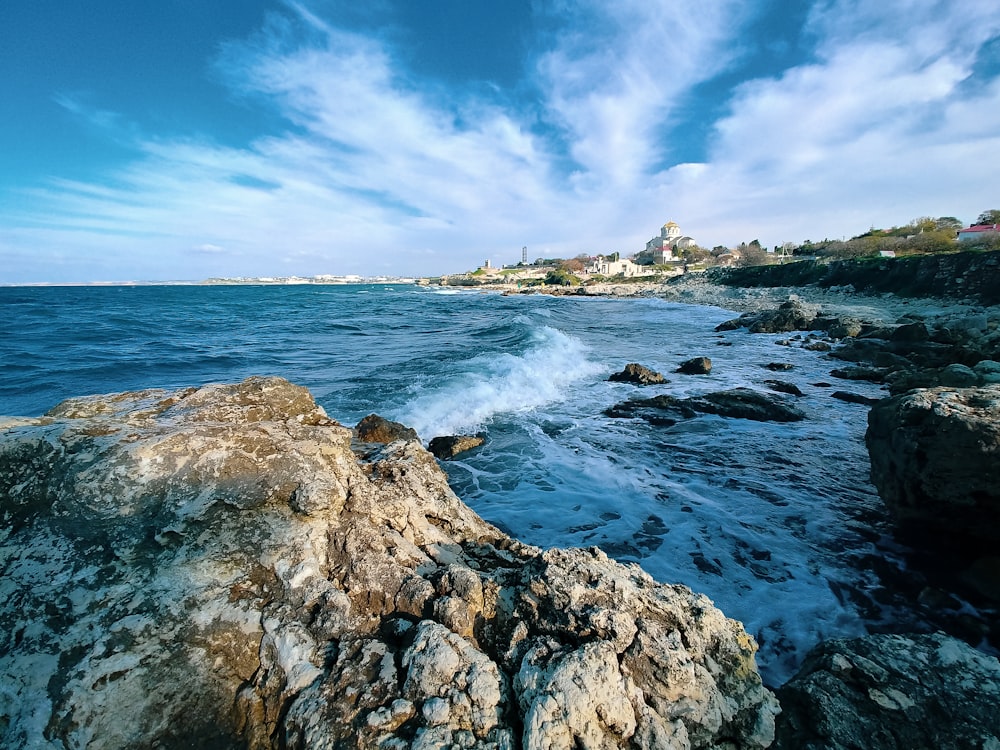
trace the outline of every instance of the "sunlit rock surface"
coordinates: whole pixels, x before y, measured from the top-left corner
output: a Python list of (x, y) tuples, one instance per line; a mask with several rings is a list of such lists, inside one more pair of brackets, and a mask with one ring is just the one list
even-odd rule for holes
[(328, 419), (306, 390), (276, 378), (252, 378), (242, 383), (171, 392), (149, 391), (69, 400), (39, 419), (0, 419), (0, 678), (0, 746), (37, 748), (202, 748), (467, 747), (472, 748), (765, 747), (772, 741), (776, 702), (757, 677), (752, 639), (703, 597), (683, 587), (657, 584), (638, 568), (614, 563), (598, 550), (543, 550), (519, 544), (479, 518), (452, 493), (434, 458), (413, 439), (380, 444), (352, 441), (352, 431)]

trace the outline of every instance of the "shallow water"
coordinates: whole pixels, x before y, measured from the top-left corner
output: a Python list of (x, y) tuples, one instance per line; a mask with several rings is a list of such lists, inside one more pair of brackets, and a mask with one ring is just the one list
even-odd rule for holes
[[(760, 641), (759, 664), (770, 685), (784, 681), (810, 647), (823, 638), (854, 635), (915, 620), (914, 610), (885, 588), (884, 569), (902, 566), (881, 504), (868, 480), (868, 458), (863, 442), (867, 408), (830, 398), (835, 387), (870, 396), (882, 395), (877, 386), (861, 383), (822, 387), (836, 363), (820, 353), (778, 343), (789, 336), (714, 333), (715, 325), (735, 315), (723, 309), (644, 300), (497, 295), (402, 286), (0, 288), (0, 414), (37, 415), (70, 396), (154, 387), (179, 387), (273, 373), (308, 387), (331, 416), (350, 426), (372, 411), (415, 427), (424, 441), (438, 435), (485, 431), (487, 444), (445, 465), (455, 491), (481, 515), (528, 543), (544, 546), (597, 545), (620, 560), (638, 563), (659, 580), (683, 583), (705, 593)], [(667, 428), (604, 416), (605, 408), (633, 396), (694, 395), (740, 386), (765, 390), (767, 378), (792, 382), (806, 394), (796, 402), (808, 417), (800, 423), (764, 423), (705, 416)], [(664, 372), (670, 383), (645, 388), (606, 380), (630, 361)], [(707, 355), (715, 364), (709, 377), (670, 374), (682, 360)], [(771, 361), (792, 364), (791, 371), (776, 373), (763, 367)]]

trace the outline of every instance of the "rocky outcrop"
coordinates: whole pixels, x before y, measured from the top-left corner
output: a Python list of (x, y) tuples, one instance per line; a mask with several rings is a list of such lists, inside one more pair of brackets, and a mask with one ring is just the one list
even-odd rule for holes
[(909, 750), (916, 748), (959, 750), (1000, 747), (1000, 664), (995, 657), (982, 654), (959, 640), (940, 634), (911, 636), (877, 635), (858, 639), (825, 641), (810, 653), (797, 675), (779, 691), (782, 708), (775, 747), (784, 750)]
[(682, 374), (700, 375), (705, 374), (710, 374), (712, 367), (712, 362), (710, 358), (701, 356), (683, 361), (675, 371)]
[(917, 390), (879, 402), (870, 410), (866, 440), (871, 462), (871, 478), (884, 501), (902, 524), (926, 528), (944, 539), (975, 540), (989, 548), (1000, 542), (1000, 384), (964, 389), (940, 388)]
[(419, 440), (416, 431), (400, 423), (386, 419), (376, 414), (370, 414), (359, 421), (355, 427), (355, 434), (358, 440), (364, 442), (387, 444), (399, 440)]
[(700, 414), (711, 414), (726, 417), (763, 421), (792, 422), (804, 419), (804, 413), (784, 398), (746, 388), (737, 388), (681, 399), (667, 395), (661, 395), (646, 399), (633, 399), (617, 404), (605, 411), (606, 415), (615, 418), (639, 417), (655, 425), (670, 426), (682, 420), (691, 419)]
[(638, 363), (628, 363), (621, 372), (612, 374), (608, 379), (611, 382), (624, 382), (633, 383), (641, 385), (660, 384), (667, 382), (661, 373), (652, 370)]
[(430, 439), (427, 449), (436, 457), (443, 460), (448, 460), (462, 453), (480, 446), (485, 442), (485, 438), (479, 435), (460, 435), (456, 436), (440, 436)]
[(898, 258), (844, 260), (831, 262), (805, 261), (785, 264), (712, 270), (706, 274), (716, 283), (741, 287), (790, 287), (813, 286), (821, 288), (847, 287), (858, 292), (872, 294), (889, 292), (902, 297), (941, 297), (975, 301), (984, 305), (1000, 305), (1000, 251), (920, 255)]
[(598, 550), (543, 550), (518, 543), (479, 518), (452, 493), (435, 459), (415, 439), (363, 443), (319, 409), (306, 390), (277, 378), (253, 378), (239, 384), (72, 399), (38, 419), (7, 419), (0, 424), (0, 565), (0, 744), (6, 747), (63, 748), (509, 748), (765, 747), (771, 742), (776, 703), (757, 675), (752, 638), (702, 596), (684, 587), (658, 584), (638, 568), (614, 563)]

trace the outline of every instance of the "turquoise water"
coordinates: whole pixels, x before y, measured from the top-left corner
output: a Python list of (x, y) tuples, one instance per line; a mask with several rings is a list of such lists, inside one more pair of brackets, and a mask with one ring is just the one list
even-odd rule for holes
[[(712, 330), (735, 314), (718, 308), (680, 305), (663, 301), (497, 295), (410, 286), (142, 286), (0, 289), (0, 415), (38, 416), (66, 397), (153, 387), (171, 388), (276, 374), (308, 387), (330, 416), (350, 426), (372, 411), (415, 427), (425, 442), (437, 435), (485, 431), (486, 445), (446, 465), (453, 487), (478, 513), (526, 542), (543, 546), (598, 545), (622, 561), (638, 563), (660, 580), (683, 583), (710, 596), (729, 616), (740, 619), (761, 643), (760, 666), (771, 684), (785, 679), (817, 640), (893, 627), (914, 617), (885, 588), (871, 561), (894, 554), (886, 541), (886, 517), (870, 483), (863, 439), (866, 408), (832, 399), (824, 385), (834, 364), (820, 353), (776, 344), (781, 337)], [(707, 416), (669, 428), (603, 416), (604, 409), (633, 395), (691, 395), (738, 386), (766, 389), (763, 381), (775, 377), (795, 383), (806, 395), (797, 402), (809, 418), (796, 424), (765, 424)], [(607, 382), (607, 376), (635, 360), (666, 374), (671, 383), (647, 388)], [(681, 361), (700, 354), (715, 364), (710, 377), (670, 374)], [(775, 360), (795, 366), (778, 376), (762, 366)], [(853, 391), (879, 396), (876, 385), (850, 384)]]

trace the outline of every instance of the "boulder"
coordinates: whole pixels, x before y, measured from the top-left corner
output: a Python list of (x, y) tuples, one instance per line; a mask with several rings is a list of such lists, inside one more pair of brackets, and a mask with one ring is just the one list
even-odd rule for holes
[(869, 406), (876, 404), (880, 399), (865, 396), (851, 392), (838, 390), (830, 394), (831, 397), (848, 403), (852, 403)]
[(242, 383), (173, 391), (154, 390), (69, 400), (43, 418), (0, 421), (0, 516), (3, 526), (0, 590), (0, 746), (43, 748), (364, 748), (721, 747), (765, 748), (771, 741), (777, 704), (756, 673), (754, 640), (703, 597), (682, 586), (659, 584), (637, 567), (618, 564), (598, 550), (544, 550), (518, 543), (478, 517), (454, 495), (435, 458), (413, 439), (352, 452), (352, 431), (330, 420), (305, 389), (278, 378), (252, 378)]
[(628, 382), (642, 385), (659, 384), (666, 382), (663, 375), (637, 363), (628, 363), (621, 372), (612, 374), (608, 379), (611, 382)]
[(683, 374), (699, 375), (706, 374), (710, 374), (712, 367), (712, 362), (709, 357), (700, 356), (685, 361), (677, 368), (675, 372)]
[(759, 421), (793, 422), (803, 419), (804, 413), (786, 400), (780, 397), (746, 388), (738, 388), (682, 399), (663, 394), (647, 399), (633, 399), (618, 404), (605, 411), (606, 415), (615, 418), (639, 417), (653, 424), (668, 426), (675, 424), (679, 421), (694, 418), (700, 413)]
[(397, 440), (412, 441), (418, 441), (419, 438), (415, 430), (400, 423), (388, 420), (376, 414), (370, 414), (359, 421), (354, 430), (356, 438), (362, 442), (389, 444)]
[(799, 300), (793, 298), (783, 303), (776, 309), (755, 312), (745, 313), (738, 318), (722, 323), (715, 328), (716, 331), (727, 331), (745, 327), (752, 333), (775, 333), (811, 330), (815, 317), (815, 311), (808, 307)]
[(911, 750), (916, 747), (943, 750), (1000, 747), (1000, 661), (941, 633), (928, 635), (874, 635), (857, 639), (824, 641), (809, 654), (796, 676), (778, 691), (782, 708), (775, 747), (779, 750)]
[(871, 461), (871, 479), (886, 504), (902, 524), (924, 529), (944, 542), (952, 538), (977, 540), (988, 546), (1000, 541), (1000, 384), (978, 388), (959, 389), (942, 387), (924, 390), (914, 390), (879, 402), (869, 413), (866, 441)]
[(459, 436), (440, 436), (431, 439), (428, 445), (428, 450), (436, 457), (443, 460), (450, 459), (461, 453), (478, 447), (484, 443), (484, 437), (476, 435), (461, 435)]
[(794, 384), (786, 381), (772, 379), (768, 379), (763, 382), (771, 389), (783, 393), (800, 397), (804, 395), (800, 388)]

